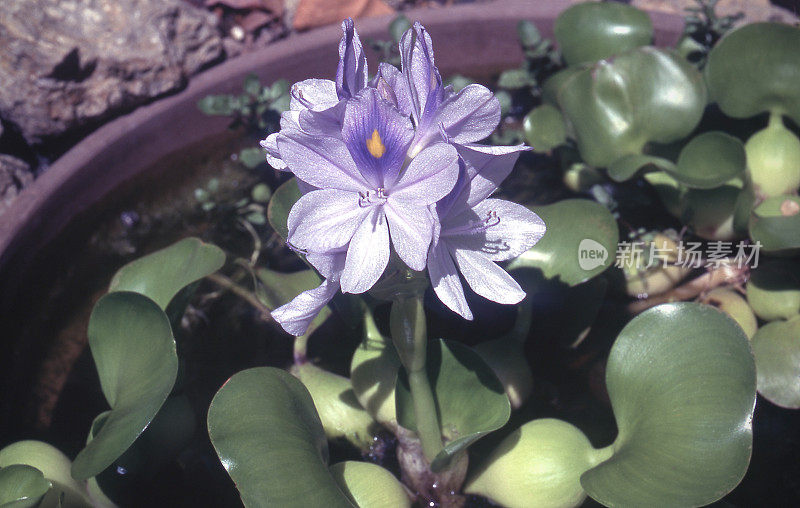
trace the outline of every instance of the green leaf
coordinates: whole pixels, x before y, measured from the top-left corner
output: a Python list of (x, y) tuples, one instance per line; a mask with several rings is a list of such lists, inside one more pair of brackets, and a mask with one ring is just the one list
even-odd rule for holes
[[(580, 199), (568, 199), (549, 205), (532, 208), (543, 220), (547, 226), (547, 230), (543, 238), (532, 248), (508, 264), (508, 270), (527, 268), (539, 268), (547, 278), (557, 278), (566, 284), (573, 286), (595, 277), (613, 264), (619, 238), (618, 228), (615, 219), (605, 207), (593, 201)], [(592, 251), (598, 257), (593, 257)]]
[(689, 189), (684, 196), (682, 219), (694, 229), (695, 234), (707, 240), (728, 241), (735, 239), (742, 233), (734, 228), (734, 220), (742, 195), (747, 190), (742, 188), (742, 182), (733, 181), (712, 189)]
[[(510, 404), (502, 385), (492, 370), (475, 351), (457, 342), (439, 340), (428, 342), (426, 366), (434, 397), (445, 442), (444, 450), (435, 457), (430, 468), (435, 472), (446, 467), (457, 455), (483, 436), (503, 426), (510, 416)], [(396, 389), (396, 407), (398, 423), (403, 427), (412, 430), (416, 429), (415, 416), (406, 371), (400, 368)]]
[(758, 392), (772, 403), (785, 408), (794, 409), (800, 408), (800, 385), (798, 381), (800, 377), (800, 315), (788, 321), (775, 321), (762, 326), (756, 333), (752, 341), (752, 345), (756, 363), (758, 379)]
[(615, 181), (620, 182), (630, 179), (643, 168), (651, 167), (665, 171), (669, 173), (674, 173), (675, 169), (675, 165), (668, 160), (660, 157), (638, 154), (630, 154), (622, 157), (610, 164), (607, 169), (609, 177)]
[(768, 198), (754, 209), (750, 218), (749, 227), (750, 236), (755, 241), (761, 242), (763, 250), (767, 252), (782, 252), (793, 253), (800, 248), (800, 198), (786, 195)]
[(365, 309), (364, 322), (364, 339), (354, 353), (351, 362), (350, 371), (353, 390), (361, 405), (379, 422), (391, 428), (397, 425), (395, 393), (397, 374), (401, 364), (399, 357), (390, 339), (382, 335), (378, 330), (371, 311)]
[(606, 167), (625, 155), (644, 153), (648, 143), (670, 144), (690, 134), (698, 124), (704, 111), (707, 93), (702, 76), (692, 65), (673, 53), (650, 47), (644, 47), (617, 56), (611, 61), (601, 61), (591, 67), (576, 74), (562, 84), (558, 97), (562, 111), (573, 127), (581, 156), (588, 164), (598, 167)]
[(800, 70), (800, 29), (789, 25), (776, 23), (752, 23), (729, 33), (719, 41), (709, 54), (705, 72), (710, 94), (725, 114), (737, 118), (746, 118), (765, 111), (771, 111), (787, 115), (800, 123)]
[(228, 116), (232, 115), (236, 106), (236, 100), (233, 96), (227, 95), (209, 95), (198, 101), (198, 107), (205, 115), (220, 116)]
[(54, 506), (62, 492), (65, 495), (63, 505), (67, 507), (88, 507), (92, 505), (81, 484), (75, 481), (70, 474), (71, 462), (68, 457), (55, 447), (45, 442), (30, 440), (23, 440), (8, 445), (0, 451), (0, 468), (4, 468), (13, 464), (24, 464), (38, 469), (53, 486), (42, 501), (42, 507)]
[(378, 427), (373, 419), (360, 404), (352, 388), (350, 379), (322, 369), (310, 363), (304, 363), (293, 367), (292, 372), (304, 385), (311, 395), (327, 438), (332, 440), (342, 438), (347, 440), (364, 452), (368, 452), (378, 431)]
[(246, 76), (243, 85), (243, 90), (254, 97), (258, 97), (261, 92), (261, 85), (259, 79), (257, 75), (251, 73)]
[(520, 42), (523, 47), (530, 47), (534, 46), (542, 41), (541, 34), (534, 24), (527, 20), (520, 20), (517, 25), (517, 32)]
[(702, 506), (721, 498), (739, 483), (747, 469), (752, 449), (752, 419), (755, 400), (755, 366), (748, 339), (738, 325), (723, 313), (711, 307), (692, 303), (672, 303), (652, 308), (633, 319), (620, 333), (611, 351), (607, 366), (606, 382), (619, 431), (611, 458), (583, 474), (581, 483), (589, 495), (606, 506)]
[(285, 240), (288, 238), (288, 227), (287, 222), (289, 213), (294, 203), (298, 201), (302, 195), (298, 186), (296, 178), (292, 178), (278, 187), (275, 191), (269, 203), (267, 214), (268, 220), (273, 229)]
[(563, 11), (555, 21), (554, 34), (567, 65), (573, 65), (605, 59), (637, 47), (651, 44), (653, 37), (653, 25), (647, 13), (630, 6), (612, 2), (599, 3), (591, 2), (583, 2), (575, 5)]
[(225, 261), (225, 253), (216, 246), (205, 243), (196, 238), (186, 238), (164, 249), (157, 251), (126, 264), (116, 272), (110, 284), (109, 291), (131, 291), (147, 296), (158, 304), (164, 310), (174, 296), (184, 287), (220, 269)]
[(243, 165), (249, 169), (253, 169), (266, 162), (266, 156), (264, 150), (261, 148), (246, 148), (239, 151), (238, 159)]
[(497, 84), (498, 87), (513, 90), (522, 89), (536, 84), (536, 80), (527, 69), (521, 68), (505, 70), (499, 76)]
[(523, 125), (526, 139), (531, 146), (538, 152), (546, 152), (566, 142), (566, 128), (562, 114), (556, 107), (548, 104), (544, 104), (535, 108), (524, 117)]
[(72, 476), (77, 479), (84, 479), (97, 475), (123, 454), (151, 422), (168, 396), (176, 380), (178, 365), (176, 346), (167, 316), (154, 301), (138, 293), (124, 291), (107, 294), (97, 302), (90, 318), (87, 332), (92, 355), (96, 365), (102, 389), (111, 410), (100, 432), (77, 456), (72, 466)]
[(542, 102), (555, 106), (558, 106), (558, 96), (561, 89), (568, 80), (582, 71), (589, 66), (571, 66), (557, 72), (545, 80), (542, 86)]
[(342, 491), (327, 468), (328, 452), (325, 434), (310, 395), (301, 382), (285, 371), (269, 367), (258, 367), (237, 373), (224, 384), (213, 398), (208, 414), (208, 428), (211, 441), (223, 465), (237, 486), (246, 507), (299, 507), (323, 506), (333, 508), (350, 508), (354, 506)]
[(355, 461), (347, 461), (338, 463), (330, 467), (331, 472), (341, 488), (348, 496), (355, 506), (362, 508), (411, 508), (411, 503), (408, 495), (402, 484), (387, 470), (377, 465), (371, 463)]
[(701, 134), (693, 138), (682, 150), (675, 166), (663, 169), (668, 172), (678, 181), (690, 187), (708, 189), (721, 185), (744, 172), (746, 168), (746, 157), (743, 144), (738, 139), (723, 132), (715, 131)]
[(41, 471), (31, 466), (19, 464), (15, 464), (0, 468), (0, 508), (24, 508), (35, 507), (48, 491), (52, 485), (45, 478)]

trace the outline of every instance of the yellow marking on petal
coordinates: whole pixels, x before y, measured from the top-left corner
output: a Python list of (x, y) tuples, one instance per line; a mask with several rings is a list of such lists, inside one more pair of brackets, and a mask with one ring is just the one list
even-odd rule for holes
[(386, 150), (385, 146), (382, 142), (380, 135), (377, 129), (375, 129), (372, 134), (371, 138), (366, 140), (366, 145), (369, 152), (373, 157), (377, 158), (381, 158), (384, 154)]

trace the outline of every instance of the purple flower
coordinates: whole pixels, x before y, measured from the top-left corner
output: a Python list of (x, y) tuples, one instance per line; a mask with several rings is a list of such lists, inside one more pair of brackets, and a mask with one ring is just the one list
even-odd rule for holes
[(287, 170), (287, 166), (281, 157), (277, 144), (280, 133), (292, 130), (302, 130), (310, 134), (326, 136), (336, 136), (341, 130), (341, 123), (344, 110), (344, 102), (367, 86), (368, 68), (361, 42), (352, 19), (348, 18), (342, 22), (342, 36), (339, 47), (339, 62), (335, 81), (312, 78), (294, 84), (291, 89), (290, 109), (281, 115), (280, 132), (271, 134), (261, 141), (261, 146), (265, 149), (267, 162), (276, 169)]
[(401, 38), (400, 47), (402, 72), (387, 63), (381, 63), (375, 83), (379, 88), (383, 82), (390, 90), (399, 110), (413, 118), (415, 126), (415, 136), (410, 153), (411, 157), (432, 142), (441, 140), (442, 132), (455, 144), (474, 143), (489, 136), (499, 124), (501, 114), (499, 102), (488, 88), (473, 83), (455, 94), (451, 87), (443, 86), (442, 79), (435, 65), (431, 38), (422, 25), (417, 21)]
[(442, 229), (431, 247), (427, 265), (431, 283), (437, 296), (446, 306), (466, 319), (473, 319), (459, 277), (459, 271), (475, 293), (498, 303), (513, 304), (520, 302), (526, 295), (517, 282), (495, 262), (508, 260), (518, 256), (533, 246), (545, 234), (545, 225), (539, 216), (522, 205), (489, 197), (509, 174), (524, 146), (498, 147), (466, 145), (458, 148), (463, 161), (459, 181), (449, 195), (435, 205)]
[(425, 269), (427, 254), (436, 224), (436, 218), (429, 207), (449, 193), (458, 177), (457, 151), (446, 143), (434, 143), (407, 162), (407, 155), (414, 133), (411, 122), (380, 97), (375, 89), (367, 88), (347, 102), (340, 139), (332, 137), (315, 137), (301, 131), (291, 131), (279, 138), (278, 145), (282, 158), (298, 178), (317, 188), (302, 196), (293, 207), (288, 218), (290, 245), (302, 251), (323, 253), (347, 247), (345, 262), (341, 276), (342, 292), (361, 293), (371, 288), (386, 268), (390, 253), (390, 241), (398, 255), (410, 268), (419, 271)]
[(271, 135), (262, 142), (272, 166), (293, 171), (304, 194), (292, 208), (288, 219), (290, 247), (302, 252), (325, 279), (320, 286), (304, 292), (271, 314), (288, 332), (299, 336), (337, 292), (361, 293), (372, 288), (386, 269), (392, 250), (410, 268), (420, 272), (427, 267), (435, 292), (446, 305), (467, 319), (471, 319), (458, 271), (477, 293), (499, 303), (518, 303), (525, 295), (519, 286), (495, 261), (510, 259), (530, 248), (545, 232), (541, 219), (521, 205), (488, 197), (508, 175), (523, 147), (492, 147), (473, 144), (490, 135), (500, 121), (500, 105), (488, 88), (473, 84), (456, 93), (444, 85), (434, 62), (431, 39), (419, 22), (403, 36), (400, 44), (402, 72), (390, 65), (381, 63), (377, 77), (367, 84), (367, 66), (362, 47), (351, 20), (344, 21), (336, 81), (310, 79), (293, 86), (290, 110), (282, 116), (280, 133)]

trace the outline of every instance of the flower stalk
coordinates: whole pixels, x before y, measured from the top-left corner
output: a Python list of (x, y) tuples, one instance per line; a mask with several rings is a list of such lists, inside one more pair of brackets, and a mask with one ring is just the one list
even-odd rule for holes
[(390, 316), (390, 327), (392, 339), (401, 361), (407, 372), (415, 416), (417, 431), (425, 457), (430, 463), (443, 448), (437, 409), (426, 368), (427, 338), (425, 317), (421, 291), (412, 294), (400, 294), (393, 301)]

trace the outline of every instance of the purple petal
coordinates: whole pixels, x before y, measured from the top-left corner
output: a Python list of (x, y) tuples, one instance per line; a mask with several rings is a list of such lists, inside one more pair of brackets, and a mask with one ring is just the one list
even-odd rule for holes
[(377, 90), (368, 87), (347, 103), (343, 120), (342, 137), (361, 173), (374, 189), (387, 186), (387, 182), (394, 182), (405, 160), (407, 151), (414, 134), (412, 122), (386, 101), (381, 98)]
[(401, 64), (403, 73), (406, 79), (412, 107), (412, 113), (417, 121), (418, 126), (425, 108), (427, 100), (431, 92), (441, 87), (441, 78), (435, 66), (432, 41), (428, 33), (420, 23), (416, 22), (402, 37), (400, 43)]
[[(442, 236), (446, 237), (449, 245), (456, 248), (480, 251), (493, 261), (505, 261), (516, 257), (527, 251), (541, 239), (545, 232), (545, 225), (539, 216), (522, 205), (499, 199), (487, 199), (471, 209), (456, 216), (448, 217), (442, 226), (443, 230)], [(479, 224), (483, 227), (475, 226), (471, 233), (468, 229), (468, 224)]]
[(459, 167), (457, 153), (453, 146), (443, 143), (437, 143), (425, 149), (414, 158), (395, 184), (391, 188), (391, 197), (426, 205), (432, 204), (446, 196), (454, 186), (458, 177)]
[(328, 304), (340, 287), (338, 280), (326, 279), (319, 287), (302, 292), (290, 302), (272, 311), (271, 316), (289, 333), (296, 336), (300, 336), (304, 334), (313, 320), (317, 316), (324, 306)]
[(392, 242), (395, 250), (404, 263), (413, 270), (420, 271), (425, 269), (427, 254), (433, 235), (435, 219), (428, 207), (401, 201), (389, 199), (385, 206), (385, 210)]
[(266, 160), (274, 169), (281, 170), (287, 170), (287, 165), (280, 157), (280, 153), (278, 149), (277, 142), (278, 132), (271, 134), (265, 139), (260, 142), (261, 147), (266, 151)]
[(412, 106), (409, 88), (405, 76), (395, 67), (387, 63), (383, 62), (379, 64), (378, 74), (376, 77), (376, 86), (380, 91), (379, 82), (381, 79), (391, 88), (394, 95), (395, 105), (403, 115), (408, 116), (412, 115)]
[(290, 90), (290, 110), (299, 111), (305, 110), (322, 111), (330, 108), (336, 105), (339, 101), (336, 91), (336, 85), (332, 80), (318, 79), (307, 79), (293, 84)]
[(324, 278), (334, 278), (338, 280), (344, 267), (346, 256), (346, 247), (332, 251), (324, 252), (307, 252), (306, 259)]
[(355, 29), (353, 20), (349, 18), (342, 22), (342, 36), (339, 47), (339, 61), (336, 78), (336, 89), (339, 99), (349, 98), (353, 96), (365, 87), (368, 79), (368, 69), (366, 59), (359, 36)]
[(337, 138), (341, 138), (342, 123), (345, 109), (345, 101), (342, 101), (325, 110), (321, 111), (306, 110), (299, 112), (298, 119), (299, 128), (309, 134), (316, 136), (324, 136)]
[(499, 102), (490, 90), (481, 85), (471, 83), (456, 94), (444, 100), (432, 122), (436, 125), (443, 125), (445, 130), (453, 142), (461, 144), (475, 142), (487, 137), (495, 130), (500, 120), (500, 107)]
[(462, 275), (473, 290), (481, 296), (495, 302), (505, 304), (512, 304), (519, 303), (525, 297), (525, 293), (514, 279), (504, 270), (493, 262), (483, 253), (470, 250), (456, 248), (451, 251)]
[(320, 188), (348, 190), (356, 192), (371, 188), (363, 178), (357, 168), (346, 146), (343, 141), (330, 137), (319, 137), (297, 130), (289, 130), (280, 133), (277, 139), (278, 149), (282, 159), (296, 176), (307, 183)]
[(368, 214), (370, 209), (359, 207), (359, 198), (357, 194), (336, 189), (323, 189), (313, 191), (302, 196), (293, 206), (288, 216), (289, 242), (294, 248), (316, 252), (324, 252), (339, 248), (347, 244)]
[(374, 206), (367, 209), (371, 212), (361, 223), (350, 242), (347, 252), (345, 266), (341, 279), (342, 291), (346, 293), (362, 293), (370, 289), (378, 280), (383, 273), (388, 263), (390, 252), (389, 231), (385, 215), (381, 206)]
[(428, 259), (428, 271), (433, 289), (437, 296), (447, 307), (468, 320), (472, 320), (473, 316), (468, 306), (457, 270), (450, 254), (443, 243), (432, 247)]
[(525, 145), (507, 146), (491, 146), (472, 144), (457, 146), (459, 154), (466, 164), (467, 176), (470, 180), (465, 201), (468, 206), (473, 206), (491, 195), (508, 176), (511, 172), (521, 152), (531, 149)]

